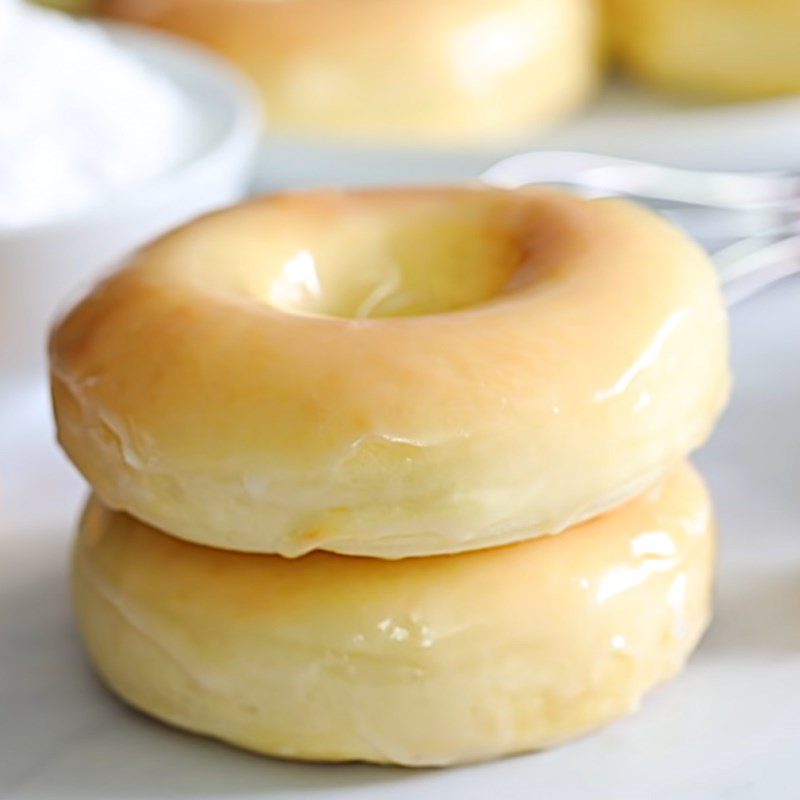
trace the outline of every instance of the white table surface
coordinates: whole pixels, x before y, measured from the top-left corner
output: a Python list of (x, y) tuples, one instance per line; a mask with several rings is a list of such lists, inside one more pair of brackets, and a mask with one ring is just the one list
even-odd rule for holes
[(640, 713), (585, 739), (553, 751), (477, 766), (440, 771), (410, 771), (358, 766), (297, 765), (261, 758), (171, 730), (125, 708), (99, 686), (86, 665), (71, 622), (66, 573), (71, 529), (85, 488), (54, 447), (43, 385), (5, 386), (0, 393), (0, 798), (98, 800), (183, 798), (201, 800), (264, 798), (417, 798), (586, 800), (796, 800), (800, 795), (800, 280), (792, 278), (736, 309), (733, 316), (736, 387), (734, 401), (711, 444), (697, 457), (717, 500), (722, 537), (717, 618), (684, 675), (649, 697)]

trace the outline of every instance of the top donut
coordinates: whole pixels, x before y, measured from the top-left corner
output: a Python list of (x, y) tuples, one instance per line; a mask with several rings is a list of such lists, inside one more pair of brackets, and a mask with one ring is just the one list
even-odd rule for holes
[(297, 556), (312, 550), (391, 558), (466, 551), (556, 532), (634, 496), (704, 441), (728, 395), (727, 317), (712, 266), (701, 250), (656, 214), (621, 200), (586, 200), (556, 191), (506, 191), (477, 187), (290, 194), (264, 198), (199, 219), (145, 248), (74, 307), (54, 329), (50, 345), (53, 393), (60, 443), (106, 504), (180, 537), (220, 548)]

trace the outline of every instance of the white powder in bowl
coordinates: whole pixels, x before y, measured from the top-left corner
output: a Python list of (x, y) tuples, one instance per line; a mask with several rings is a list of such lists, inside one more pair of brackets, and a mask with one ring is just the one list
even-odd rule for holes
[(17, 228), (69, 216), (101, 202), (111, 194), (166, 172), (185, 156), (194, 121), (189, 101), (168, 80), (117, 45), (96, 25), (29, 5), (21, 0), (0, 0), (0, 227)]

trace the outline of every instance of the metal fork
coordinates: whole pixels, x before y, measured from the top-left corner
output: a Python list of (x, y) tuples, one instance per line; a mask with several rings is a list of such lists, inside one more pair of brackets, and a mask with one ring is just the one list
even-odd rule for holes
[(735, 173), (694, 171), (588, 153), (564, 151), (538, 151), (513, 156), (494, 165), (481, 176), (485, 182), (508, 189), (533, 184), (563, 185), (591, 197), (621, 196), (647, 204), (671, 219), (709, 249), (730, 304), (738, 302), (779, 279), (800, 271), (800, 176), (787, 173)]

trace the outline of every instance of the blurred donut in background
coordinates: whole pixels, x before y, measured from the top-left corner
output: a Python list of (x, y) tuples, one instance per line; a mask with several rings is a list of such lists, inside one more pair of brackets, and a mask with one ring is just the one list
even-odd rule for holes
[(800, 2), (796, 0), (606, 0), (607, 20), (613, 51), (623, 67), (652, 86), (668, 91), (710, 99), (743, 100), (800, 92)]
[(272, 129), (291, 133), (369, 142), (447, 145), (498, 144), (525, 138), (574, 112), (591, 94), (600, 81), (597, 13), (593, 0), (303, 0), (280, 2), (239, 0), (99, 0), (97, 10), (107, 17), (155, 26), (197, 40), (225, 54), (252, 76), (261, 91)]

